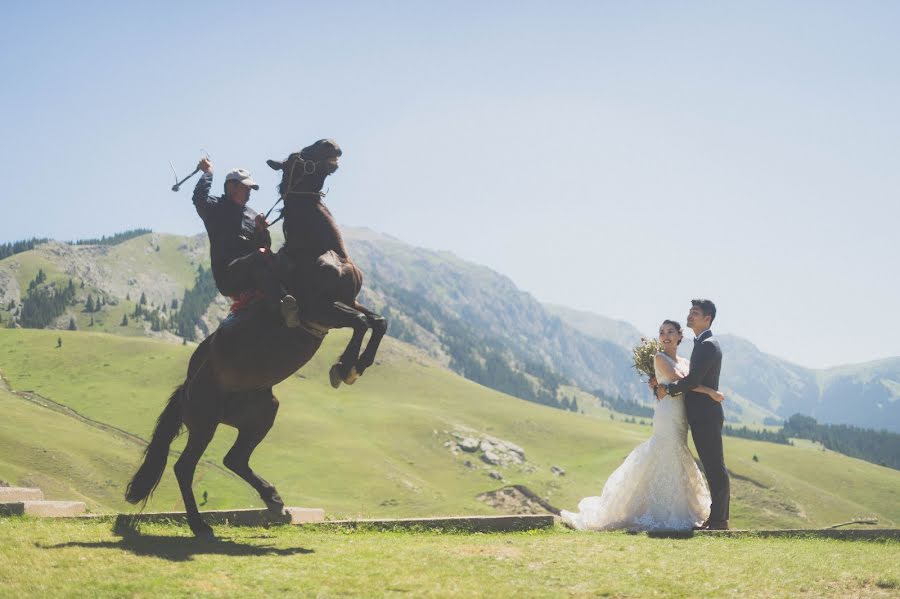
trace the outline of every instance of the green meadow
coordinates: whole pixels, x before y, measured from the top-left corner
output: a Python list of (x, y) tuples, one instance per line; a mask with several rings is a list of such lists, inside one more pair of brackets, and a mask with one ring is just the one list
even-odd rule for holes
[[(411, 346), (387, 338), (377, 364), (355, 385), (334, 390), (328, 385), (327, 369), (348, 338), (343, 332), (334, 332), (311, 363), (275, 389), (282, 405), (274, 428), (254, 454), (250, 465), (277, 487), (289, 505), (323, 507), (330, 517), (489, 514), (497, 512), (476, 496), (509, 484), (523, 484), (557, 507), (573, 509), (581, 497), (599, 493), (606, 478), (632, 448), (650, 436), (652, 427), (626, 423), (604, 411), (585, 416), (529, 403), (474, 384), (445, 369)], [(0, 333), (0, 370), (13, 391), (36, 393), (35, 402), (8, 391), (0, 391), (0, 478), (10, 483), (42, 485), (50, 498), (86, 500), (94, 513), (134, 509), (121, 498), (158, 415), (173, 388), (181, 382), (192, 347), (152, 340), (82, 332), (2, 329)], [(726, 461), (733, 474), (732, 527), (781, 528), (821, 527), (859, 517), (878, 517), (880, 527), (900, 523), (900, 472), (830, 452), (808, 443), (792, 447), (725, 437)], [(235, 438), (234, 430), (221, 426), (199, 469), (194, 489), (199, 498), (206, 491), (208, 508), (263, 506), (251, 489), (221, 466), (221, 459)], [(523, 447), (528, 466), (497, 467), (504, 481), (489, 478), (489, 468), (473, 454), (451, 453), (445, 445), (454, 430), (493, 435)], [(148, 508), (156, 510), (182, 509), (170, 467)], [(78, 413), (80, 419), (60, 408), (42, 407), (41, 396)], [(565, 476), (551, 474), (551, 465), (565, 469)], [(172, 447), (183, 446), (184, 435)]]
[(335, 531), (319, 527), (219, 528), (219, 542), (196, 541), (186, 528), (161, 524), (143, 526), (139, 535), (116, 536), (108, 522), (0, 519), (0, 587), (8, 596), (175, 597), (209, 596), (218, 597), (374, 597), (397, 596), (428, 597), (812, 597), (896, 597), (900, 589), (900, 543), (802, 539), (720, 538), (663, 539), (622, 533), (581, 534), (559, 529), (510, 534), (467, 534), (428, 532)]

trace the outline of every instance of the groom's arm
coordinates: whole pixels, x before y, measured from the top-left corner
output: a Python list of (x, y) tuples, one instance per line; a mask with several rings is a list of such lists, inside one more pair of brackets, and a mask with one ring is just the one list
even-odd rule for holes
[(675, 396), (694, 389), (699, 386), (713, 364), (715, 355), (715, 347), (710, 343), (701, 343), (699, 348), (692, 354), (690, 367), (688, 373), (684, 378), (667, 385), (667, 390), (670, 396)]

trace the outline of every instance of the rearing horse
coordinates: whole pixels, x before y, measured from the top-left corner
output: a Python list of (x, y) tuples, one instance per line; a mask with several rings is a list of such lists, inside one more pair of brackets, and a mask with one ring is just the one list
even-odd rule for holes
[[(146, 502), (162, 477), (171, 443), (184, 425), (189, 431), (186, 447), (173, 467), (183, 497), (189, 525), (196, 536), (213, 537), (212, 528), (201, 518), (191, 486), (197, 464), (221, 423), (238, 428), (238, 438), (223, 460), (223, 464), (255, 488), (270, 510), (281, 513), (285, 505), (274, 486), (257, 475), (249, 466), (250, 455), (272, 427), (279, 405), (271, 389), (308, 362), (317, 351), (328, 329), (352, 327), (354, 336), (329, 373), (331, 385), (336, 388), (343, 382), (353, 384), (374, 361), (375, 355), (387, 328), (386, 320), (355, 301), (362, 285), (363, 275), (350, 258), (336, 223), (322, 200), (324, 179), (336, 171), (342, 151), (333, 140), (319, 140), (281, 162), (268, 160), (269, 167), (282, 171), (282, 193), (285, 243), (275, 258), (284, 284), (299, 302), (302, 327), (288, 328), (259, 304), (225, 320), (215, 332), (198, 346), (190, 360), (186, 380), (172, 394), (158, 421), (141, 465), (126, 489), (126, 499), (132, 503)], [(373, 334), (361, 355), (363, 338), (370, 328)]]

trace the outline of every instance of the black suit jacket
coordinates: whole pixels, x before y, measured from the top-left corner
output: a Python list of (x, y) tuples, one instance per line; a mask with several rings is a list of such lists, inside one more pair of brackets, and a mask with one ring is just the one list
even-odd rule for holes
[(670, 395), (675, 396), (684, 393), (690, 410), (690, 403), (698, 404), (702, 401), (704, 406), (708, 403), (718, 407), (721, 412), (721, 405), (705, 394), (693, 391), (697, 386), (702, 385), (718, 391), (722, 360), (722, 353), (717, 339), (713, 336), (711, 331), (705, 331), (695, 344), (691, 355), (689, 373), (684, 378), (667, 386)]

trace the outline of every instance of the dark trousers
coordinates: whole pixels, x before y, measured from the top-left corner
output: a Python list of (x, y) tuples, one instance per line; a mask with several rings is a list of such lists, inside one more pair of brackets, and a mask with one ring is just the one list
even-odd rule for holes
[(720, 522), (729, 520), (730, 482), (724, 460), (722, 433), (724, 414), (722, 406), (705, 395), (700, 396), (687, 396), (686, 401), (686, 410), (693, 440), (699, 457), (702, 463), (710, 489), (711, 497), (711, 511), (709, 521)]
[(214, 268), (213, 272), (217, 287), (224, 296), (235, 296), (252, 289), (259, 289), (265, 294), (267, 302), (276, 304), (285, 294), (274, 267), (274, 261), (270, 256), (257, 251), (235, 259), (223, 267)]

